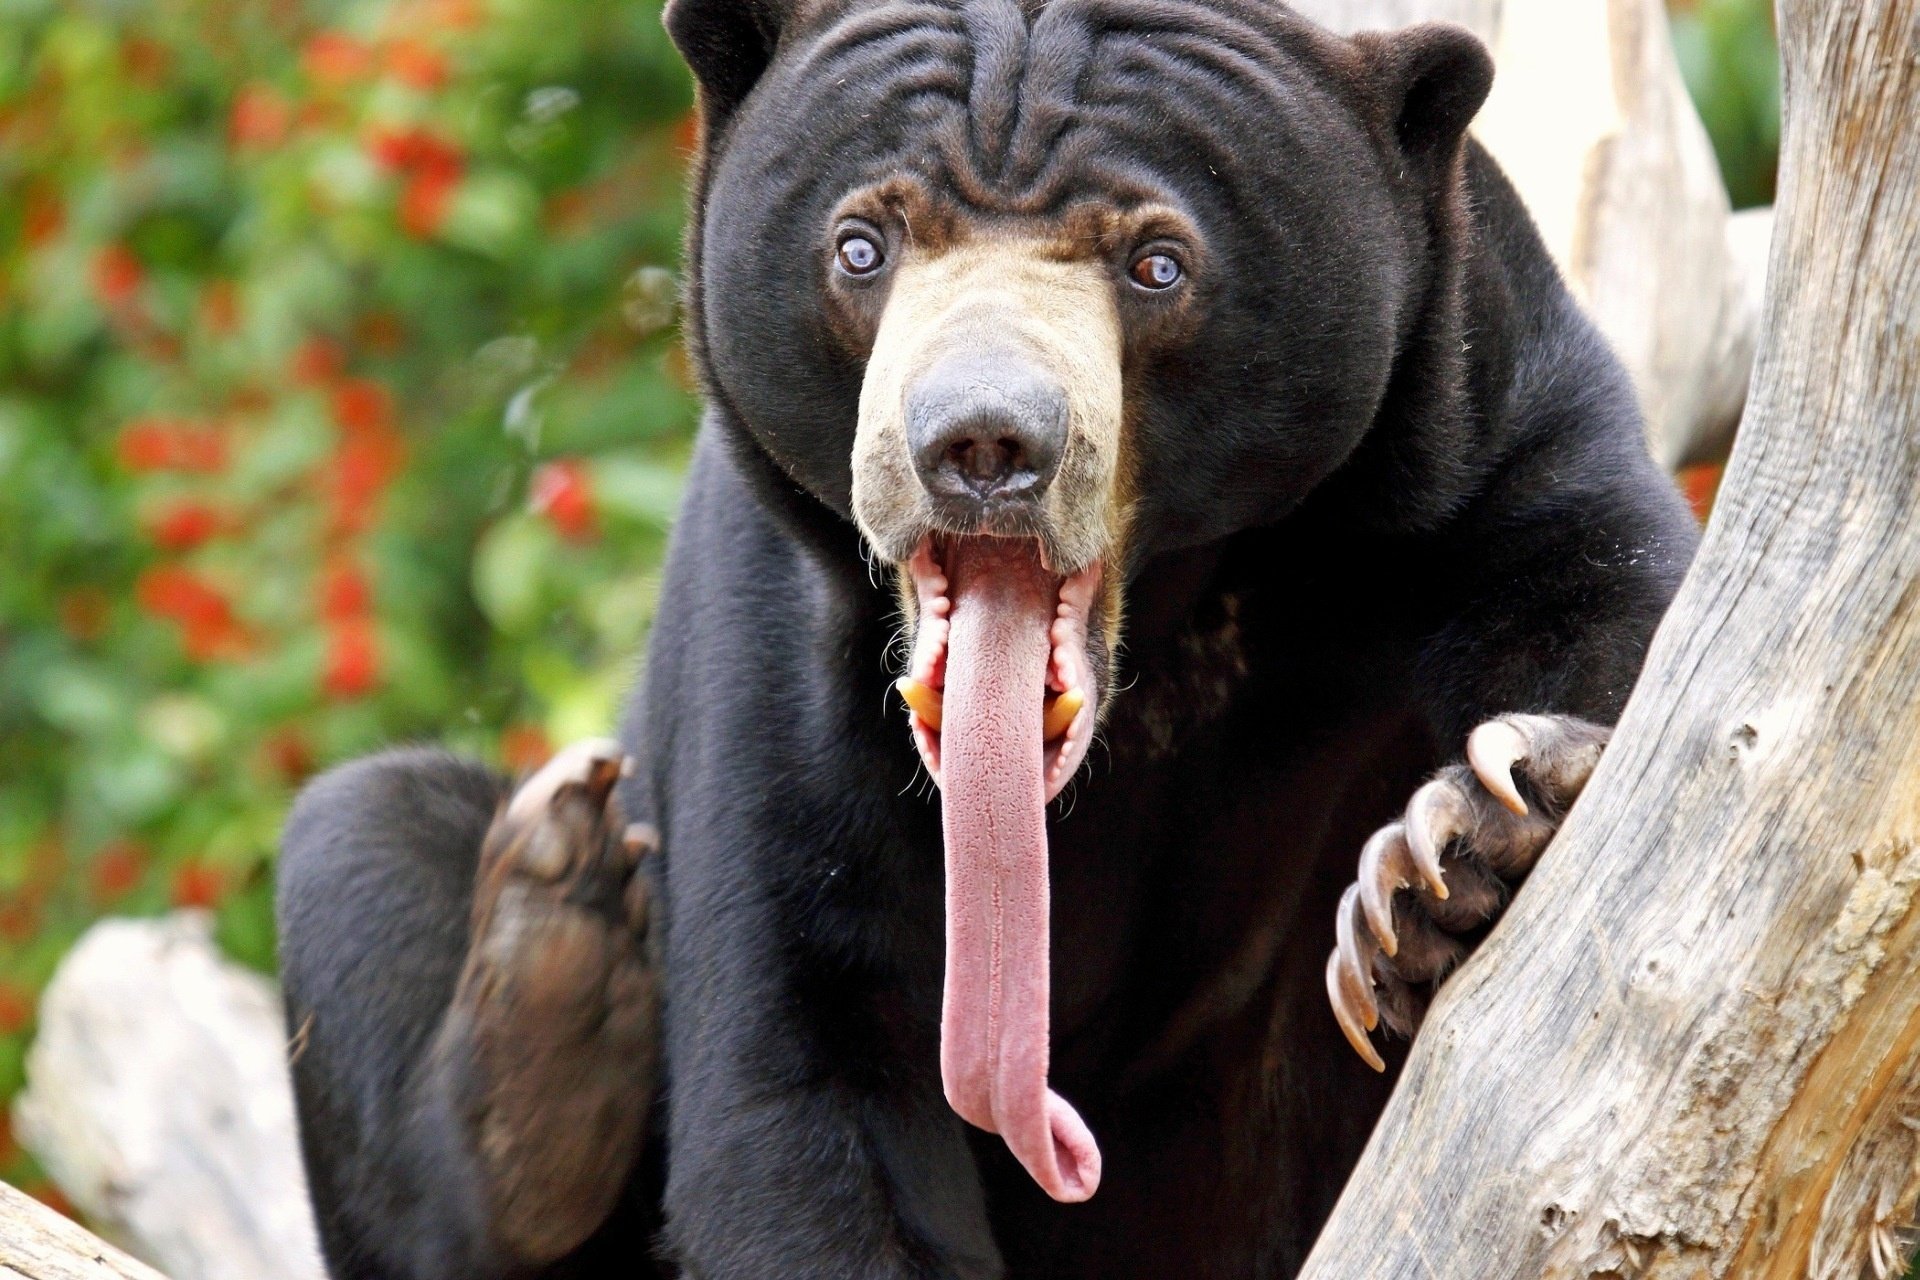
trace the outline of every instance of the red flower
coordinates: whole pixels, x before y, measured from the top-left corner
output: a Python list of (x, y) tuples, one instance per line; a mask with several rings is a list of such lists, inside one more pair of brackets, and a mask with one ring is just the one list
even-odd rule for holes
[(1697, 518), (1704, 523), (1710, 514), (1722, 479), (1724, 468), (1722, 463), (1696, 465), (1681, 470), (1676, 477)]
[(391, 426), (393, 419), (392, 397), (386, 386), (369, 379), (357, 378), (341, 382), (334, 390), (332, 404), (334, 420), (343, 431), (356, 435), (385, 429)]
[(175, 871), (171, 887), (171, 901), (175, 907), (211, 909), (218, 906), (226, 891), (225, 878), (218, 869), (196, 860), (189, 860)]
[(225, 470), (227, 459), (225, 442), (217, 431), (205, 428), (197, 429), (181, 421), (162, 418), (142, 418), (129, 423), (122, 431), (117, 443), (117, 453), (121, 465), (129, 471), (142, 472), (174, 470), (211, 474)]
[(509, 726), (502, 732), (499, 749), (502, 762), (508, 770), (516, 774), (529, 774), (553, 756), (552, 744), (542, 729), (536, 725), (518, 724)]
[(344, 32), (330, 30), (318, 33), (308, 39), (301, 52), (302, 67), (308, 77), (317, 83), (332, 87), (344, 86), (364, 77), (372, 68), (372, 54), (363, 42)]
[(363, 619), (368, 615), (371, 603), (371, 591), (364, 574), (351, 562), (342, 559), (331, 564), (326, 570), (321, 587), (321, 615), (326, 621), (337, 624)]
[(344, 355), (339, 344), (326, 337), (314, 336), (303, 341), (293, 354), (290, 371), (295, 381), (302, 385), (314, 385), (326, 383), (338, 377), (344, 365)]
[(24, 943), (33, 938), (40, 930), (40, 904), (36, 899), (24, 896), (14, 896), (0, 902), (0, 937), (15, 943)]
[(123, 63), (130, 77), (146, 87), (157, 87), (163, 83), (171, 63), (170, 51), (157, 40), (142, 36), (133, 36), (124, 41), (121, 47)]
[(162, 566), (146, 570), (136, 582), (135, 597), (138, 606), (151, 615), (174, 622), (183, 629), (184, 646), (190, 659), (202, 662), (235, 655), (247, 647), (247, 638), (224, 595), (188, 570), (178, 566)]
[(325, 693), (334, 700), (346, 700), (365, 695), (373, 690), (379, 679), (379, 655), (372, 629), (365, 623), (356, 622), (335, 626), (330, 630), (322, 686)]
[(331, 488), (333, 528), (336, 533), (349, 534), (363, 530), (371, 517), (373, 509), (388, 482), (399, 468), (404, 453), (398, 439), (385, 432), (371, 432), (346, 440), (336, 454), (332, 464)]
[(117, 840), (103, 847), (96, 855), (91, 865), (91, 884), (95, 901), (103, 906), (113, 903), (138, 887), (151, 860), (151, 854), (145, 846), (130, 840)]
[(283, 97), (270, 85), (255, 83), (243, 87), (236, 96), (229, 120), (229, 138), (232, 146), (239, 149), (271, 149), (284, 141), (292, 122), (292, 111)]
[(46, 186), (35, 186), (29, 190), (24, 200), (22, 233), (28, 247), (38, 248), (59, 234), (65, 225), (65, 208), (60, 196)]
[(398, 130), (376, 125), (368, 131), (364, 144), (369, 155), (384, 168), (394, 171), (407, 167), (411, 161), (413, 132), (409, 130)]
[(401, 227), (407, 234), (419, 239), (431, 238), (443, 226), (452, 202), (452, 197), (460, 182), (460, 173), (436, 168), (422, 169), (410, 178), (401, 192), (398, 208), (398, 216)]
[(299, 782), (311, 774), (316, 764), (311, 747), (297, 728), (287, 727), (277, 731), (264, 740), (261, 746), (262, 755), (271, 769), (289, 782)]
[(368, 131), (365, 142), (367, 151), (375, 161), (391, 171), (411, 171), (457, 177), (465, 171), (465, 156), (456, 144), (430, 129), (418, 126), (399, 128), (376, 126)]
[(226, 524), (219, 512), (208, 503), (195, 501), (184, 501), (161, 513), (152, 521), (151, 534), (157, 546), (164, 550), (175, 551), (191, 550), (220, 533)]
[(25, 1030), (32, 1023), (34, 1011), (34, 1000), (31, 992), (15, 981), (0, 982), (0, 1035), (15, 1035)]
[(224, 596), (216, 589), (185, 568), (169, 565), (151, 568), (142, 573), (136, 582), (135, 599), (142, 609), (155, 616), (183, 622), (193, 620), (222, 620), (230, 617), (230, 608)]
[(113, 244), (103, 248), (96, 253), (92, 266), (92, 280), (96, 296), (106, 305), (118, 307), (130, 302), (144, 281), (144, 268), (136, 256), (125, 245)]
[(530, 494), (530, 508), (545, 516), (568, 540), (589, 541), (597, 534), (597, 513), (589, 474), (583, 464), (574, 459), (563, 459), (544, 464), (534, 473)]
[(208, 330), (217, 336), (229, 335), (237, 329), (239, 322), (239, 306), (237, 290), (231, 281), (215, 280), (207, 285), (202, 294), (200, 310), (202, 321)]
[(393, 40), (386, 48), (386, 68), (389, 74), (409, 86), (424, 92), (431, 92), (444, 86), (449, 76), (449, 68), (445, 55), (424, 41), (413, 37), (400, 37)]

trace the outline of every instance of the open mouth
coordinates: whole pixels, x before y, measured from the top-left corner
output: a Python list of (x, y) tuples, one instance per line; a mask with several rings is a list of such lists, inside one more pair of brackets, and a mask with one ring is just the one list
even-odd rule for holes
[(899, 687), (911, 710), (915, 742), (941, 790), (946, 882), (946, 951), (940, 1053), (944, 1093), (957, 1114), (983, 1130), (999, 1134), (1037, 1183), (1056, 1200), (1075, 1203), (1093, 1195), (1100, 1178), (1100, 1154), (1091, 1132), (1071, 1105), (1050, 1088), (1050, 898), (1046, 806), (1077, 770), (1091, 739), (1098, 703), (1087, 638), (1102, 571), (1097, 563), (1065, 576), (1048, 569), (1034, 539), (974, 536), (923, 540), (908, 565), (915, 593), (917, 631), (908, 675)]
[[(1037, 540), (986, 536), (930, 537), (923, 539), (908, 565), (916, 603), (916, 630), (907, 672), (895, 684), (910, 711), (913, 740), (931, 777), (943, 787), (943, 742), (955, 600), (976, 598), (1004, 639), (1032, 651), (1040, 634), (1046, 639), (1043, 677), (1003, 691), (1008, 700), (1031, 696), (1040, 708), (1039, 738), (1045, 801), (1053, 800), (1077, 771), (1090, 747), (1099, 704), (1095, 673), (1088, 657), (1090, 625), (1102, 578), (1098, 560), (1064, 577), (1044, 567)], [(995, 683), (1019, 676), (988, 657), (978, 674)]]

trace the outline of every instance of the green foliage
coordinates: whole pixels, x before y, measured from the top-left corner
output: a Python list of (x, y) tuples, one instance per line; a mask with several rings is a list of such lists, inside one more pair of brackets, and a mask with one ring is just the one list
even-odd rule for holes
[[(270, 861), (290, 794), (312, 770), (394, 741), (431, 738), (517, 769), (536, 763), (551, 742), (608, 729), (644, 635), (695, 406), (672, 323), (690, 92), (652, 4), (582, 5), (564, 0), (191, 0), (152, 5), (16, 0), (0, 8), (0, 616), (0, 1111), (18, 1085), (34, 995), (77, 932), (98, 913), (211, 908), (228, 947), (254, 964), (271, 964)], [(0, 1178), (32, 1177), (0, 1128)]]
[(1771, 0), (1671, 0), (1673, 38), (1686, 82), (1714, 144), (1735, 208), (1772, 204), (1780, 138), (1780, 74)]
[[(690, 92), (651, 3), (585, 6), (569, 0), (11, 0), (0, 7), (0, 936), (0, 1179), (32, 1179), (4, 1131), (39, 988), (76, 934), (97, 914), (207, 906), (235, 955), (271, 964), (270, 863), (291, 793), (313, 770), (394, 741), (429, 738), (517, 769), (536, 763), (552, 743), (607, 729), (643, 641), (695, 406), (672, 321)], [(1766, 0), (1703, 0), (1675, 6), (1675, 39), (1739, 203), (1770, 199), (1778, 97)]]

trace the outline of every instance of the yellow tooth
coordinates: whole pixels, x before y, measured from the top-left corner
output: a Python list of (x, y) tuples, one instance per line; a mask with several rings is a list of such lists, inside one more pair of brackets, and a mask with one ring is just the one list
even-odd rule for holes
[(903, 700), (917, 718), (930, 729), (938, 731), (941, 725), (943, 698), (941, 693), (924, 683), (909, 677), (901, 677), (896, 682), (895, 686)]
[(1081, 689), (1075, 688), (1059, 694), (1047, 709), (1043, 725), (1043, 741), (1051, 741), (1065, 733), (1085, 704), (1085, 696)]

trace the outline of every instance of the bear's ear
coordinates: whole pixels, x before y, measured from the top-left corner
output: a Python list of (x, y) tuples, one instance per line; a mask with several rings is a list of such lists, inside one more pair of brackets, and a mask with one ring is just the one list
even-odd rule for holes
[(710, 126), (730, 115), (746, 97), (768, 65), (793, 6), (793, 0), (668, 0), (662, 17), (667, 32), (700, 85), (702, 105)]
[(1356, 40), (1375, 62), (1378, 87), (1402, 150), (1412, 159), (1449, 169), (1468, 127), (1490, 92), (1494, 73), (1493, 59), (1482, 42), (1466, 28), (1443, 23), (1426, 23), (1391, 33), (1357, 35)]

